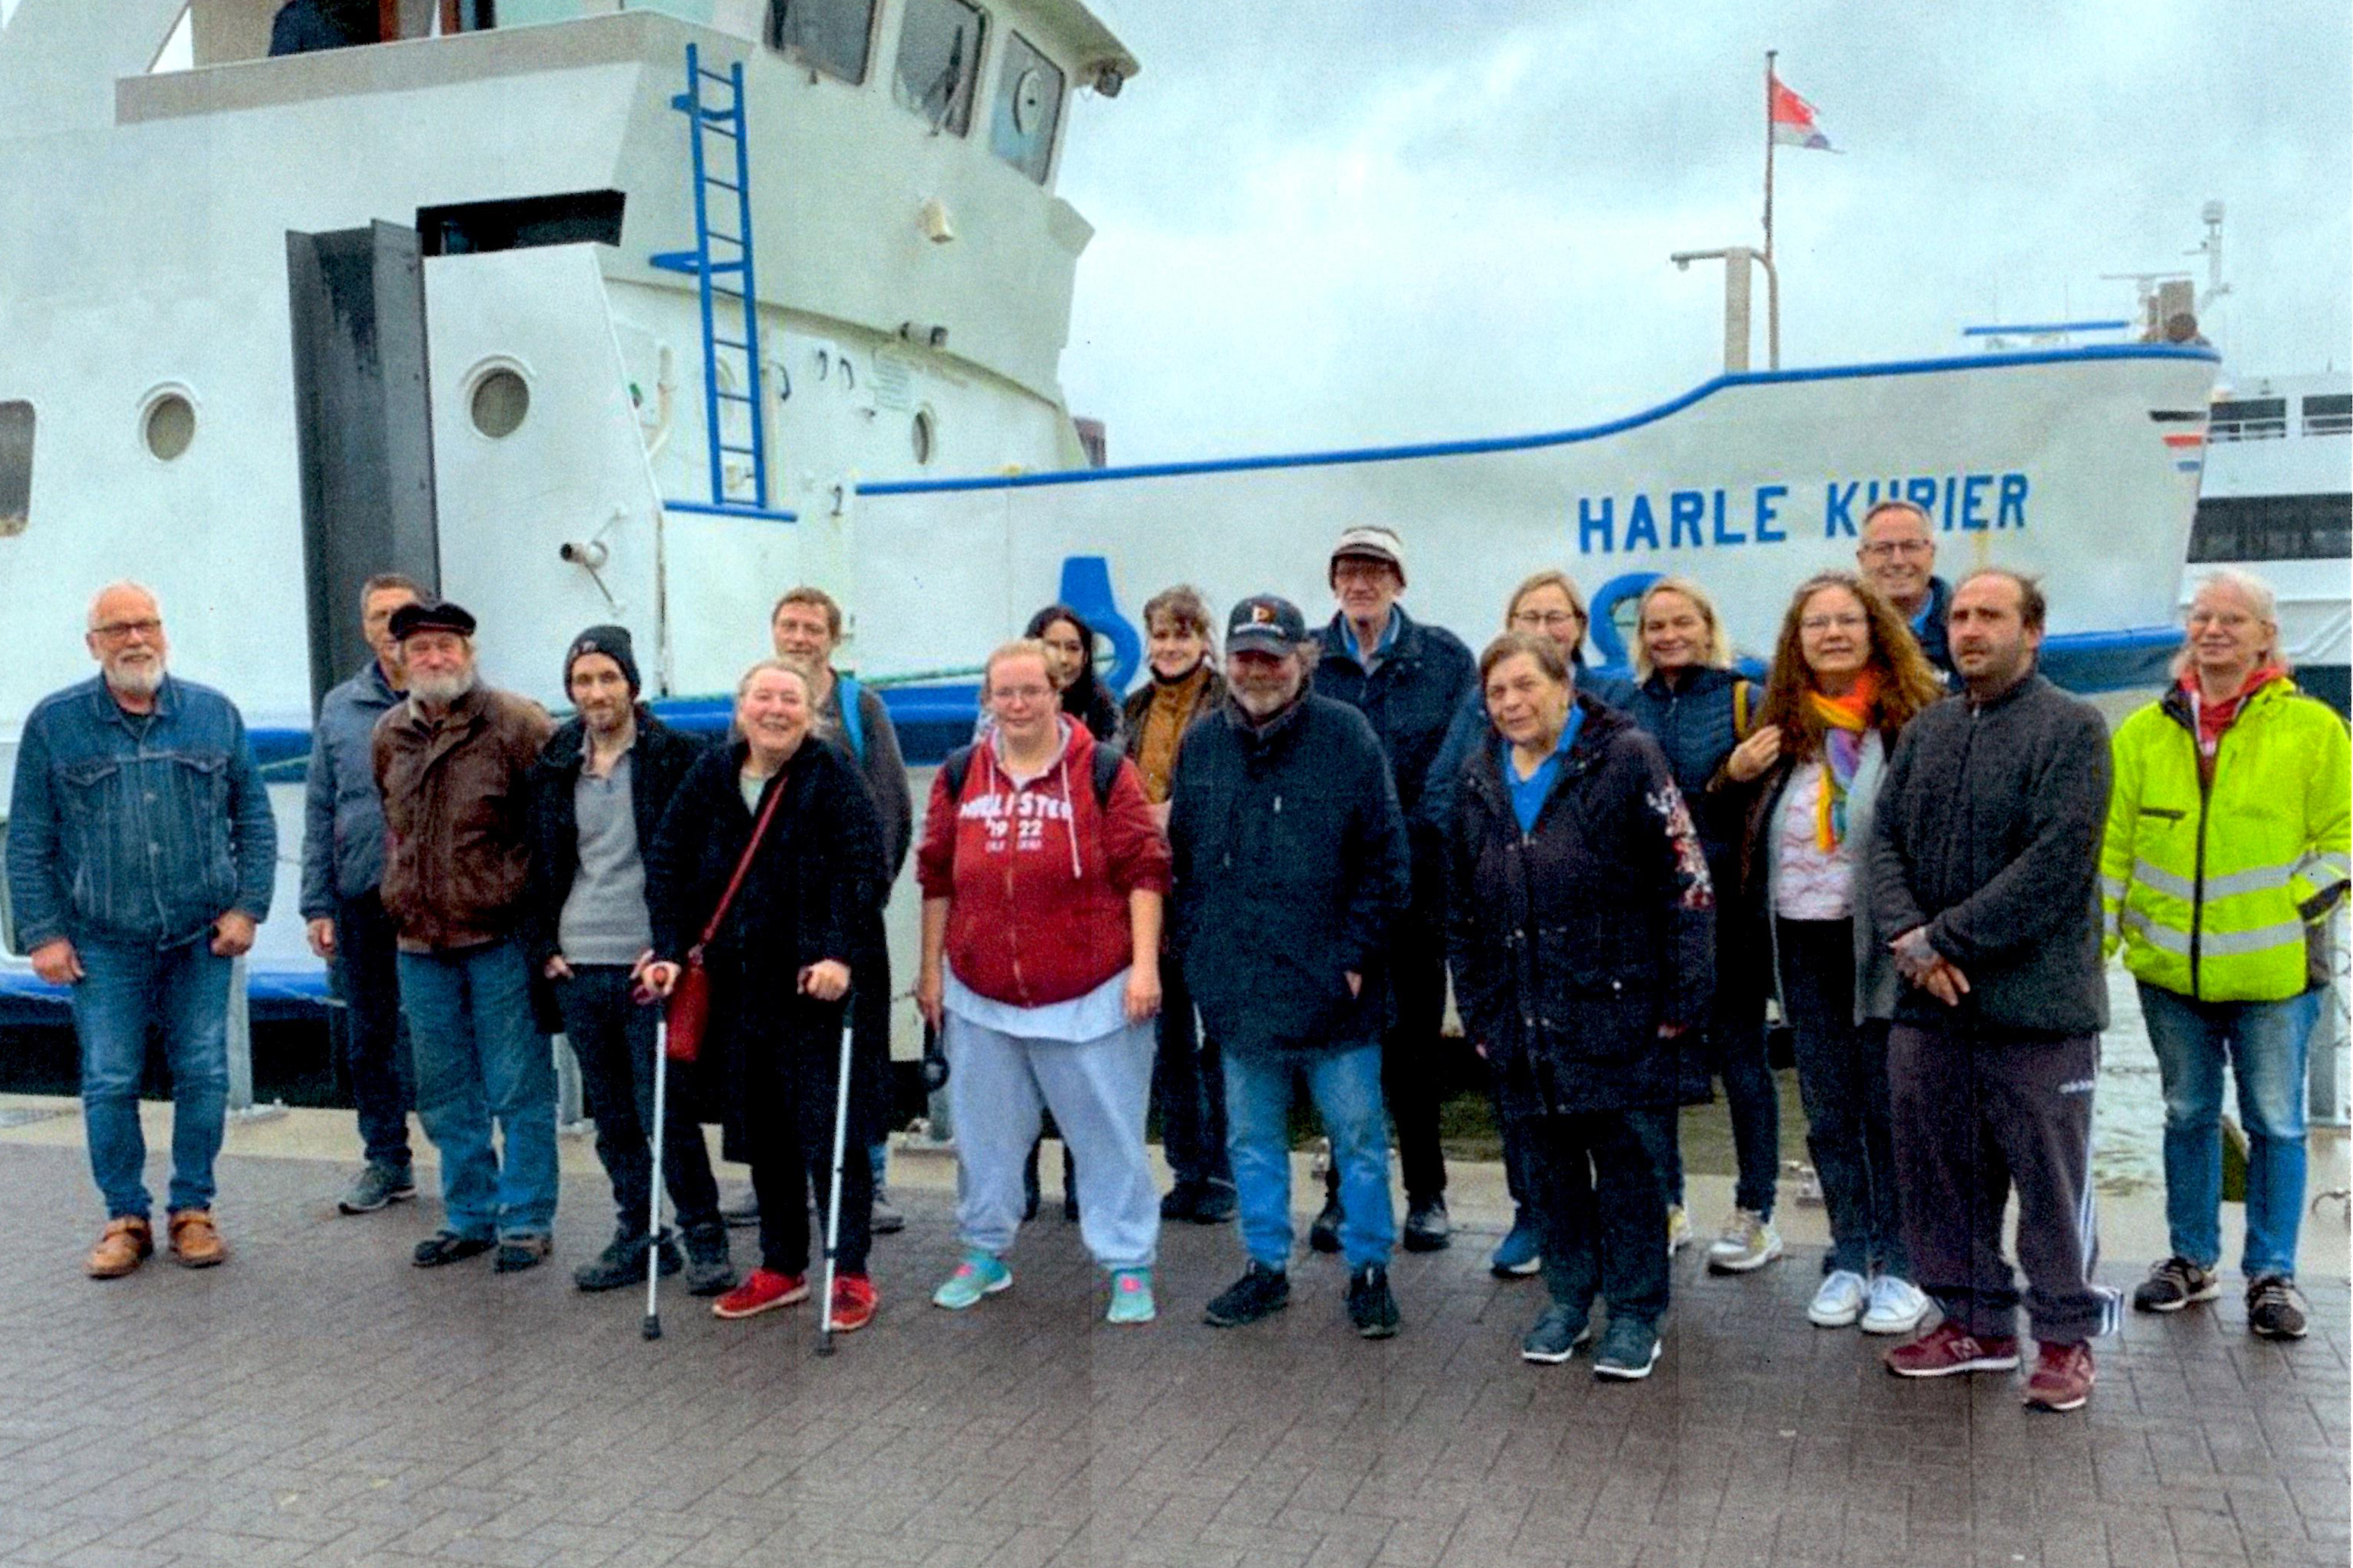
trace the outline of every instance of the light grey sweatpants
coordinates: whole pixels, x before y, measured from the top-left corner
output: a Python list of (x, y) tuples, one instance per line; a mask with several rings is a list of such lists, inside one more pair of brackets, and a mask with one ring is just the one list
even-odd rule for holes
[(966, 1246), (1000, 1256), (1012, 1247), (1025, 1205), (1024, 1163), (1041, 1127), (1041, 1110), (1050, 1109), (1075, 1163), (1082, 1237), (1093, 1257), (1106, 1270), (1148, 1267), (1155, 1260), (1160, 1204), (1145, 1144), (1155, 1032), (1149, 1020), (1085, 1042), (1019, 1038), (948, 1013), (943, 1044), (951, 1068), (948, 1086), (958, 1157), (960, 1236)]

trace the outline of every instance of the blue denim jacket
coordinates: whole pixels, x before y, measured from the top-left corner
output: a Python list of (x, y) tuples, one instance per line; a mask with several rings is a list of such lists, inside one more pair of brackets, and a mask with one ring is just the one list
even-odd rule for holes
[(209, 688), (166, 677), (152, 717), (125, 715), (97, 677), (44, 699), (25, 721), (16, 762), (5, 867), (21, 948), (27, 952), (57, 938), (168, 947), (197, 939), (222, 914), (235, 909), (260, 921), (269, 911), (275, 868), (276, 826), (241, 716), (226, 697)]

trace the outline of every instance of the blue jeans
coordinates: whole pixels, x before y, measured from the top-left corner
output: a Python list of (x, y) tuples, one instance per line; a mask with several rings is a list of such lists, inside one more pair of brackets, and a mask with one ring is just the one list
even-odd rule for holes
[(111, 1218), (150, 1215), (152, 1200), (144, 1182), (145, 1144), (139, 1119), (139, 1093), (150, 1027), (161, 1030), (174, 1087), (173, 1172), (166, 1205), (170, 1213), (210, 1207), (216, 1194), (214, 1165), (223, 1140), (227, 1087), (226, 1022), (232, 961), (211, 953), (208, 937), (166, 949), (81, 941), (75, 945), (85, 976), (71, 987), (70, 1004), (79, 1047), (81, 1094), (90, 1163)]
[[(553, 1049), (532, 1013), (526, 952), (518, 941), (511, 939), (467, 948), (425, 952), (401, 952), (398, 958), (400, 1001), (409, 1022), (420, 1122), (440, 1153), (446, 1227), (454, 1233), (477, 1237), (549, 1235), (558, 1197)], [(491, 1142), (494, 1120), (503, 1146), (503, 1159)]]
[(2236, 1078), (2239, 1111), (2249, 1140), (2243, 1272), (2249, 1279), (2269, 1273), (2293, 1277), (2306, 1176), (2306, 1088), (2308, 1047), (2323, 993), (2317, 990), (2276, 1002), (2201, 1002), (2143, 983), (2137, 987), (2151, 1044), (2159, 1065), (2166, 1107), (2163, 1155), (2170, 1244), (2174, 1253), (2210, 1269), (2218, 1263), (2221, 1159), (2220, 1120), (2226, 1058)]
[(1388, 1264), (1395, 1240), (1395, 1220), (1389, 1190), (1388, 1126), (1381, 1089), (1382, 1049), (1376, 1044), (1347, 1049), (1281, 1056), (1228, 1053), (1223, 1061), (1229, 1156), (1235, 1183), (1242, 1238), (1250, 1259), (1275, 1270), (1286, 1269), (1293, 1243), (1289, 1119), (1295, 1075), (1303, 1076), (1330, 1139), (1343, 1215), (1340, 1236), (1343, 1253), (1351, 1269)]
[(1652, 1157), (1676, 1111), (1666, 1106), (1520, 1119), (1514, 1131), (1525, 1152), (1529, 1205), (1540, 1228), (1544, 1275), (1552, 1302), (1584, 1321), (1597, 1295), (1606, 1301), (1612, 1322), (1620, 1319), (1655, 1325), (1668, 1308), (1670, 1290), (1664, 1192)]

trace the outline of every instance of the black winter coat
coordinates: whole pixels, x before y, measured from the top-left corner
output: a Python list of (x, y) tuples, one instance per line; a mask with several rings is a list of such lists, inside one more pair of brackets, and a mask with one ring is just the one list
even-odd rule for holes
[(1657, 743), (1620, 713), (1582, 696), (1584, 721), (1531, 833), (1523, 834), (1504, 784), (1495, 735), (1472, 754), (1461, 777), (1451, 852), (1450, 946), (1457, 1002), (1470, 1039), (1484, 1046), (1505, 1115), (1572, 1114), (1676, 1103), (1680, 1047), (1658, 1033), (1662, 1023), (1698, 1028), (1707, 1021), (1714, 980), (1714, 898), (1701, 844)]
[[(1321, 652), (1312, 685), (1314, 693), (1357, 709), (1367, 721), (1388, 762), (1398, 798), (1411, 827), (1413, 901), (1419, 921), (1436, 925), (1445, 884), (1443, 837), (1426, 818), (1421, 805), (1424, 791), (1464, 696), (1477, 687), (1476, 661), (1464, 644), (1449, 630), (1414, 621), (1397, 605), (1398, 637), (1369, 676), (1349, 649), (1344, 617), (1336, 615), (1321, 633)], [(1433, 928), (1428, 940), (1441, 940)]]
[(1740, 802), (1725, 800), (1708, 787), (1738, 742), (1735, 693), (1739, 686), (1748, 685), (1746, 721), (1753, 727), (1763, 692), (1732, 670), (1702, 668), (1672, 684), (1657, 670), (1641, 684), (1628, 684), (1609, 700), (1658, 742), (1708, 851), (1711, 871), (1720, 882), (1736, 857), (1743, 824)]
[[(878, 816), (855, 763), (832, 745), (810, 737), (761, 796), (763, 806), (779, 788), (785, 792), (741, 889), (705, 953), (714, 998), (711, 1041), (731, 1138), (755, 1149), (765, 1140), (740, 1121), (757, 1072), (772, 1072), (787, 1095), (830, 1091), (839, 1048), (845, 1003), (817, 1001), (798, 992), (799, 972), (821, 959), (848, 963), (883, 880), (884, 864)], [(679, 963), (701, 936), (749, 841), (754, 820), (737, 784), (749, 748), (742, 742), (702, 756), (686, 775), (660, 825), (647, 868), (656, 956)]]
[[(1359, 713), (1312, 693), (1264, 731), (1254, 729), (1229, 698), (1192, 725), (1182, 742), (1171, 783), (1169, 832), (1174, 856), (1174, 940), (1208, 1034), (1227, 1051), (1257, 1054), (1357, 1047), (1377, 1041), (1390, 1012), (1382, 954), (1409, 896), (1409, 851), (1403, 817), (1379, 744)], [(1361, 991), (1352, 997), (1345, 975), (1362, 975)]]
[[(558, 932), (561, 916), (579, 867), (575, 792), (586, 752), (586, 721), (576, 717), (557, 729), (528, 777), (532, 860), (524, 931), (534, 974), (559, 951)], [(666, 810), (691, 768), (708, 748), (700, 739), (664, 724), (641, 704), (637, 708), (637, 737), (629, 752), (631, 803), (639, 856), (649, 859)]]

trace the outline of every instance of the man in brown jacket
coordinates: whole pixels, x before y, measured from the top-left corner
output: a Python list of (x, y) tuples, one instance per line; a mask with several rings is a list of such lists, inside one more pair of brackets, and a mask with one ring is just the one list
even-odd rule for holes
[(445, 1265), (496, 1248), (499, 1272), (527, 1270), (550, 1254), (558, 1181), (552, 1047), (534, 1021), (523, 927), (529, 861), (528, 774), (554, 727), (536, 703), (480, 684), (472, 640), (476, 619), (457, 604), (405, 605), (390, 622), (409, 676), (407, 697), (384, 714), (373, 735), (373, 762), (387, 823), (382, 900), (397, 931), (399, 989), (412, 1039), (418, 1118), (440, 1154), (445, 1215), (442, 1230), (414, 1251), (417, 1267)]

